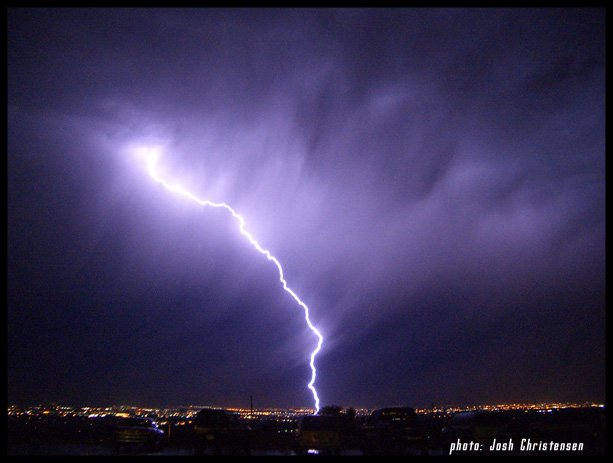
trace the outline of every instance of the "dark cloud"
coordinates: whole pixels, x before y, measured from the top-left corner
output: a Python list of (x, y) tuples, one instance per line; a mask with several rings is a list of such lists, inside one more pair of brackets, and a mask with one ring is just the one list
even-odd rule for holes
[(163, 146), (160, 170), (202, 196), (229, 203), (244, 215), (250, 231), (283, 262), (289, 284), (312, 308), (312, 319), (325, 336), (317, 384), (324, 402), (359, 406), (525, 400), (603, 400), (604, 389), (604, 9), (572, 9), (230, 10), (222, 9), (10, 9), (8, 27), (8, 368), (10, 401), (112, 402), (244, 404), (252, 393), (260, 405), (310, 405), (308, 356), (316, 341), (305, 325), (301, 309), (281, 290), (275, 268), (248, 245), (224, 211), (202, 208), (174, 197), (152, 181), (131, 149), (142, 144)]

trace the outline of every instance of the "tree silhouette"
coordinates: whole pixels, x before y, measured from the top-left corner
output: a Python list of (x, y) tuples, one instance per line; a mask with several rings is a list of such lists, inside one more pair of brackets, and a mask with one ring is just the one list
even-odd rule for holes
[(328, 405), (321, 408), (318, 414), (320, 415), (327, 416), (339, 416), (343, 414), (343, 409), (341, 406), (335, 405)]

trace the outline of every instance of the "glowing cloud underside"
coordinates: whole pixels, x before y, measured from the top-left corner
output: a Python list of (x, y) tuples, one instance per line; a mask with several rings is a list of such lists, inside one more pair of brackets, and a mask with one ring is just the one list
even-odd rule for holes
[(245, 222), (242, 216), (235, 211), (232, 207), (224, 203), (218, 203), (207, 200), (203, 200), (187, 190), (179, 184), (169, 182), (162, 178), (156, 170), (159, 154), (155, 149), (141, 151), (145, 156), (147, 164), (147, 170), (152, 179), (163, 186), (168, 191), (184, 197), (202, 206), (207, 206), (226, 209), (238, 223), (240, 232), (251, 244), (258, 252), (264, 255), (267, 259), (275, 264), (279, 273), (279, 280), (282, 284), (285, 291), (290, 294), (297, 304), (301, 306), (304, 310), (306, 323), (310, 329), (318, 338), (317, 346), (310, 356), (311, 379), (307, 386), (311, 390), (315, 403), (316, 414), (319, 410), (319, 398), (314, 385), (316, 378), (315, 358), (321, 348), (323, 341), (322, 335), (312, 323), (309, 316), (309, 308), (287, 284), (281, 264), (268, 250), (263, 248), (251, 234), (245, 228)]

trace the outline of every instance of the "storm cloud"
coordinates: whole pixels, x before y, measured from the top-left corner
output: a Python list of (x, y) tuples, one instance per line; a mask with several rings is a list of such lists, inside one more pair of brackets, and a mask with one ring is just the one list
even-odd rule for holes
[(318, 389), (323, 402), (353, 406), (412, 405), (550, 400), (603, 400), (604, 394), (605, 104), (604, 9), (146, 9), (10, 9), (8, 21), (8, 402), (51, 400), (68, 403), (109, 403), (246, 405), (251, 394), (259, 406), (310, 405), (308, 357), (316, 342), (304, 321), (302, 310), (282, 291), (275, 268), (245, 241), (225, 211), (204, 209), (172, 195), (150, 180), (133, 147), (161, 146), (160, 171), (202, 197), (227, 202), (245, 217), (249, 231), (282, 262), (288, 283), (312, 309), (312, 319), (326, 339), (318, 361)]

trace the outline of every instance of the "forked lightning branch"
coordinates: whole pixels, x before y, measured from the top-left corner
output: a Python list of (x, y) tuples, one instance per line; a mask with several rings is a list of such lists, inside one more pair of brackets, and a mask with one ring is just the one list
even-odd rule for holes
[(311, 390), (315, 404), (316, 413), (319, 411), (320, 403), (315, 385), (317, 370), (316, 372), (315, 360), (316, 356), (320, 350), (323, 342), (323, 338), (321, 334), (311, 321), (308, 307), (288, 285), (285, 279), (283, 269), (278, 259), (270, 253), (267, 249), (263, 248), (246, 228), (245, 219), (226, 203), (219, 203), (208, 200), (202, 199), (192, 193), (179, 184), (164, 179), (157, 170), (158, 162), (161, 152), (160, 148), (149, 148), (142, 148), (138, 150), (138, 154), (143, 155), (145, 159), (150, 177), (170, 192), (184, 197), (201, 206), (207, 206), (215, 208), (223, 208), (236, 220), (240, 232), (260, 254), (264, 255), (267, 259), (275, 264), (279, 273), (279, 280), (282, 284), (284, 290), (291, 295), (297, 304), (303, 308), (306, 322), (309, 328), (316, 336), (318, 340), (316, 348), (312, 352), (310, 356), (311, 379), (307, 386)]

